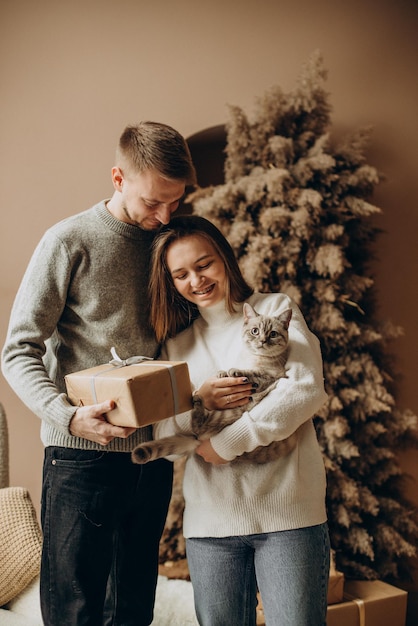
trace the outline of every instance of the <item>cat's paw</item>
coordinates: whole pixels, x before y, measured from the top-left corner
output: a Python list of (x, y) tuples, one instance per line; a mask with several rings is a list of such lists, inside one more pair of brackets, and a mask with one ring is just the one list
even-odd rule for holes
[(233, 368), (228, 371), (228, 376), (233, 377), (242, 377), (244, 376), (243, 372), (234, 368)]
[(228, 377), (228, 372), (222, 370), (217, 373), (217, 377), (220, 378)]
[(133, 463), (138, 464), (144, 464), (148, 462), (151, 458), (151, 450), (147, 444), (143, 444), (138, 446), (132, 451), (131, 456)]

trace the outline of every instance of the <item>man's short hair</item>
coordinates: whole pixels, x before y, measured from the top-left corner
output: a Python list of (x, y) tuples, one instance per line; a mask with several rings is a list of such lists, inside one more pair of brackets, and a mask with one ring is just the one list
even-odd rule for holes
[(190, 185), (196, 184), (196, 174), (187, 142), (174, 128), (162, 123), (147, 121), (143, 121), (136, 125), (127, 125), (120, 138), (116, 156), (116, 163), (123, 170), (127, 170), (133, 173), (140, 172), (150, 169), (155, 169), (165, 178), (175, 180), (181, 180)]

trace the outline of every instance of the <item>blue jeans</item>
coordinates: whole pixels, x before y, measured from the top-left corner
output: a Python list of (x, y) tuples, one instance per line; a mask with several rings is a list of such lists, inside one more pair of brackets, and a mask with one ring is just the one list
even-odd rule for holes
[(326, 626), (328, 576), (329, 572), (329, 539), (327, 523), (322, 525), (293, 530), (254, 535), (220, 538), (197, 538), (187, 539), (187, 557), (194, 593), (196, 612), (200, 626), (256, 626), (256, 594), (259, 589), (263, 604), (266, 626)]
[(81, 450), (49, 447), (45, 451), (41, 518), (44, 536), (41, 570), (41, 606), (45, 626), (147, 626), (152, 622), (158, 567), (158, 549), (170, 498), (172, 482), (172, 464), (165, 460), (153, 462), (143, 466), (133, 464), (129, 453)]

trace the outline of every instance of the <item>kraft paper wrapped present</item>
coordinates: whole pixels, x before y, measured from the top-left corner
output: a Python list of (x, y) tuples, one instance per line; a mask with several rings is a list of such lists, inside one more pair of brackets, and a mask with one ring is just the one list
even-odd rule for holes
[(334, 572), (330, 573), (328, 584), (328, 592), (327, 601), (328, 605), (339, 603), (343, 601), (344, 585), (344, 574), (335, 570)]
[(68, 398), (76, 406), (92, 405), (110, 399), (114, 400), (116, 407), (106, 415), (109, 423), (120, 426), (142, 427), (186, 411), (192, 409), (192, 393), (187, 363), (179, 361), (160, 361), (142, 357), (131, 357), (125, 360), (120, 359), (112, 348), (113, 359), (106, 364), (69, 374), (65, 378)]
[(344, 574), (336, 569), (335, 551), (331, 550), (330, 566), (328, 586), (328, 592), (327, 601), (328, 605), (338, 603), (343, 601), (344, 580), (345, 580)]
[(381, 581), (346, 581), (344, 588), (344, 602), (328, 606), (327, 617), (327, 626), (405, 626), (407, 603), (407, 592)]

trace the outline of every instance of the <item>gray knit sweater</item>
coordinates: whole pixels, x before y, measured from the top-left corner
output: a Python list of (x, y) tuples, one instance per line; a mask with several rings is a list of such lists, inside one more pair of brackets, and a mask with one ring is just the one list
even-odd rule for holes
[[(2, 357), (2, 371), (11, 386), (24, 403), (42, 419), (41, 437), (45, 446), (51, 445), (89, 449), (100, 449), (101, 445), (70, 435), (69, 423), (75, 411), (65, 394), (64, 376), (68, 373), (106, 363), (111, 359), (110, 348), (114, 346), (119, 356), (125, 358), (134, 355), (155, 356), (157, 346), (148, 322), (147, 284), (149, 271), (150, 248), (154, 235), (135, 226), (119, 221), (111, 215), (103, 201), (90, 209), (60, 222), (48, 230), (38, 245), (28, 266), (15, 300)], [(149, 428), (139, 429), (128, 439), (114, 439), (105, 449), (116, 451), (129, 451), (141, 441), (149, 438)]]

